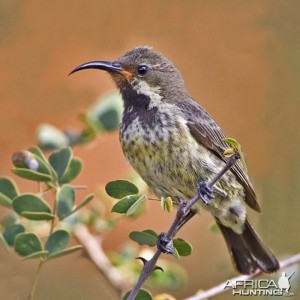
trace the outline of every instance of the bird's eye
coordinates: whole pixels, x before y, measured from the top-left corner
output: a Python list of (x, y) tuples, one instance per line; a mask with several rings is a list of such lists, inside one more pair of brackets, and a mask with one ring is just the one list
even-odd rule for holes
[(139, 75), (143, 76), (147, 74), (146, 73), (148, 72), (148, 67), (145, 65), (140, 65), (137, 70)]

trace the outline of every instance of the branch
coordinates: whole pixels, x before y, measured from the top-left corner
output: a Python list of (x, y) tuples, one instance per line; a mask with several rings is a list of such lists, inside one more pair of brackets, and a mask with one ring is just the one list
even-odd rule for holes
[[(189, 212), (193, 205), (200, 199), (200, 195), (197, 195), (187, 202), (187, 203), (182, 201), (177, 211), (175, 219), (172, 224), (167, 233), (163, 235), (165, 240), (169, 240), (172, 241), (179, 229), (190, 219)], [(145, 261), (144, 265), (138, 280), (136, 284), (128, 296), (127, 300), (134, 300), (142, 286), (147, 279), (152, 273), (155, 269), (157, 261), (161, 254), (163, 254), (161, 250), (157, 249), (153, 256), (149, 261)], [(238, 153), (233, 154), (228, 161), (220, 171), (208, 184), (211, 189), (215, 183), (233, 166), (240, 157)], [(205, 200), (202, 201), (206, 202)]]
[(88, 254), (90, 258), (93, 262), (104, 274), (116, 289), (117, 288), (119, 292), (128, 289), (128, 281), (122, 275), (117, 268), (114, 267), (109, 260), (103, 250), (101, 246), (101, 239), (94, 236), (90, 233), (86, 226), (82, 225), (77, 225), (74, 231), (74, 234), (79, 241), (83, 246)]
[[(228, 280), (225, 281), (210, 289), (209, 290), (200, 292), (193, 296), (183, 299), (186, 300), (202, 300), (210, 298), (218, 295), (227, 291), (224, 287), (226, 284)], [(296, 254), (296, 255), (289, 257), (286, 259), (280, 261), (280, 269), (284, 268), (286, 267), (300, 262), (300, 253)], [(250, 275), (243, 275), (230, 279), (231, 282), (234, 283), (238, 281), (244, 281), (258, 276), (262, 274), (263, 272), (259, 270), (254, 273)]]

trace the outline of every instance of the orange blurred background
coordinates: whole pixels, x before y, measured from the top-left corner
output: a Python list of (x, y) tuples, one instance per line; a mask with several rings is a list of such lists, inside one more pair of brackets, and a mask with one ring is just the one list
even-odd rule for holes
[[(95, 100), (106, 91), (114, 89), (113, 83), (104, 72), (88, 71), (68, 77), (69, 72), (83, 62), (94, 60), (112, 60), (134, 47), (141, 45), (150, 45), (172, 60), (182, 72), (190, 94), (209, 111), (228, 136), (235, 138), (241, 143), (246, 154), (250, 175), (257, 191), (262, 211), (260, 215), (249, 213), (253, 223), (265, 241), (280, 258), (299, 252), (300, 246), (299, 232), (300, 218), (300, 133), (299, 117), (300, 111), (300, 2), (295, 0), (257, 1), (170, 1), (118, 1), (114, 0), (62, 1), (5, 1), (0, 1), (0, 139), (1, 147), (0, 176), (9, 175), (15, 179), (23, 192), (34, 190), (35, 185), (19, 179), (10, 173), (12, 153), (36, 144), (35, 129), (42, 123), (49, 123), (60, 128), (70, 127), (81, 128), (77, 115), (88, 109)], [(194, 245), (194, 255), (181, 259), (180, 264), (186, 268), (189, 276), (186, 286), (173, 294), (180, 299), (194, 293), (200, 289), (206, 289), (235, 275), (222, 236), (211, 233), (209, 229), (212, 219), (204, 213), (185, 226), (180, 235)], [(75, 254), (65, 258), (51, 262), (43, 269), (36, 299), (109, 299), (109, 290), (104, 298), (102, 276), (86, 258)], [(88, 186), (88, 192), (93, 192), (110, 180), (127, 178), (131, 168), (124, 158), (115, 132), (102, 135), (92, 145), (74, 148), (75, 155), (84, 159), (85, 167), (77, 182)], [(8, 253), (0, 249), (0, 299), (26, 299), (37, 265), (36, 261), (21, 262), (19, 257), (12, 252)], [(174, 215), (166, 216), (157, 205), (151, 203), (149, 213), (134, 221), (123, 220), (119, 228), (105, 237), (104, 246), (107, 250), (118, 249), (122, 243), (127, 242), (129, 231), (152, 228), (159, 232), (167, 229)], [(0, 218), (6, 214), (6, 210), (0, 208)]]

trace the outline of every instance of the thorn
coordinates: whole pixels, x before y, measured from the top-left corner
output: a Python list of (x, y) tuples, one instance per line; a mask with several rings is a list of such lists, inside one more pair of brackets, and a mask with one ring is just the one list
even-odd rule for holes
[(159, 266), (156, 265), (154, 268), (154, 272), (156, 270), (162, 270), (160, 271), (164, 272), (163, 268)]
[(138, 259), (142, 261), (145, 266), (146, 261), (147, 262), (149, 261), (142, 257), (137, 257), (134, 259)]

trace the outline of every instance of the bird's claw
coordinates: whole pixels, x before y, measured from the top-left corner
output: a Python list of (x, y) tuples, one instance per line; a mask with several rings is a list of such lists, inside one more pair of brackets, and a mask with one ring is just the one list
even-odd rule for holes
[(201, 199), (207, 206), (211, 205), (211, 200), (215, 198), (215, 196), (213, 192), (214, 191), (212, 187), (210, 187), (206, 181), (201, 181), (198, 187), (198, 194)]
[(169, 254), (173, 254), (174, 250), (173, 240), (169, 238), (166, 237), (166, 233), (162, 232), (158, 237), (157, 242), (157, 247), (161, 252)]

